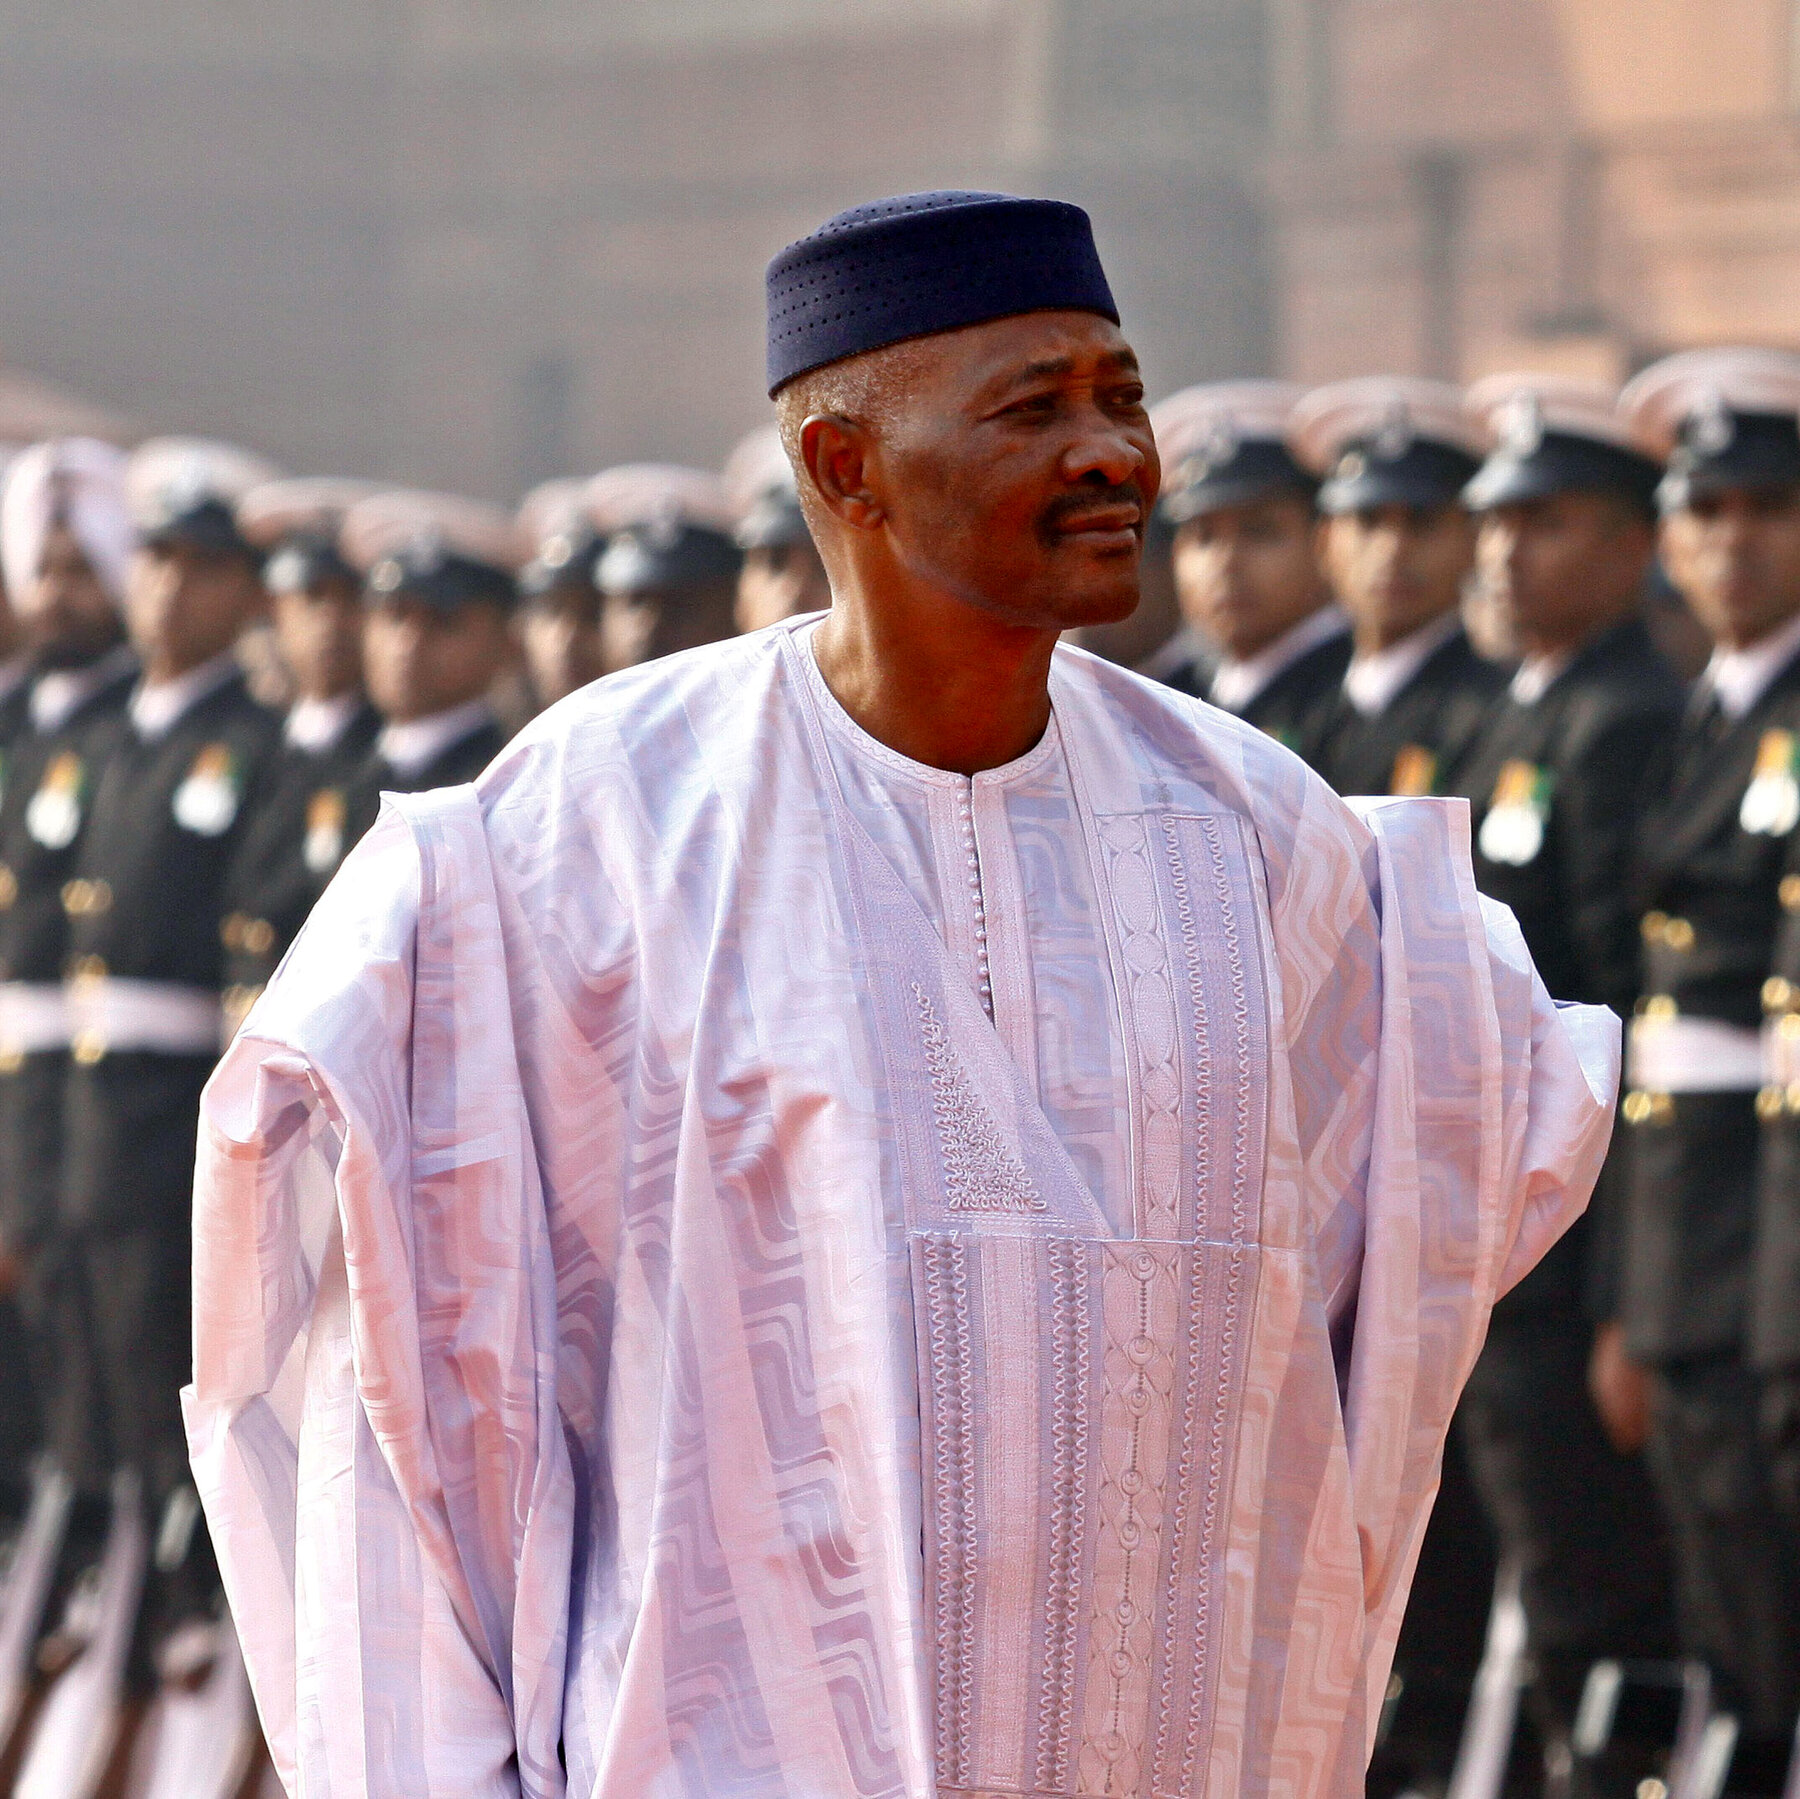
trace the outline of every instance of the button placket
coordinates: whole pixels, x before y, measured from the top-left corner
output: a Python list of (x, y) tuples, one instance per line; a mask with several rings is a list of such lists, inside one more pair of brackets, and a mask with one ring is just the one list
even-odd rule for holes
[(974, 824), (972, 780), (964, 780), (958, 792), (958, 826), (964, 854), (965, 872), (969, 894), (975, 951), (978, 996), (990, 1021), (995, 1017), (988, 946), (987, 922), (979, 846)]

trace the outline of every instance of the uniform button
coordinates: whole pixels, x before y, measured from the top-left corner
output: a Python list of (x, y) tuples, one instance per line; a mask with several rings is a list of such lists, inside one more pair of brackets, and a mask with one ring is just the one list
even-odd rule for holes
[(1673, 996), (1665, 994), (1656, 994), (1645, 997), (1640, 1003), (1639, 1010), (1642, 1016), (1653, 1019), (1662, 1019), (1673, 1018), (1679, 1015), (1678, 1003)]
[(1781, 1086), (1764, 1086), (1758, 1093), (1756, 1099), (1756, 1113), (1759, 1119), (1766, 1122), (1782, 1116), (1785, 1105), (1785, 1092)]
[(1620, 1110), (1627, 1123), (1636, 1126), (1667, 1124), (1673, 1117), (1675, 1108), (1672, 1097), (1665, 1093), (1655, 1093), (1636, 1090), (1627, 1095)]
[(1670, 918), (1664, 928), (1663, 941), (1668, 948), (1679, 953), (1686, 953), (1692, 949), (1695, 941), (1694, 927), (1688, 920), (1681, 918)]
[(0, 863), (0, 910), (10, 909), (17, 900), (18, 884), (16, 876), (9, 866)]
[(78, 878), (65, 883), (61, 891), (62, 904), (66, 914), (72, 917), (85, 916), (91, 901), (92, 885), (87, 880)]
[(1791, 912), (1800, 911), (1800, 873), (1791, 873), (1784, 876), (1780, 882), (1778, 890), (1780, 902), (1785, 909)]
[(25, 1058), (22, 1052), (15, 1049), (0, 1051), (0, 1076), (9, 1076), (17, 1074), (22, 1070)]
[(220, 926), (220, 936), (226, 950), (235, 951), (242, 948), (245, 929), (249, 922), (248, 916), (241, 912), (233, 912), (223, 919)]
[(97, 1031), (85, 1030), (76, 1034), (72, 1040), (71, 1051), (74, 1061), (80, 1066), (91, 1067), (101, 1061), (107, 1053), (107, 1046), (104, 1038)]
[(88, 954), (76, 958), (70, 970), (73, 979), (80, 982), (91, 982), (105, 979), (109, 973), (108, 965), (102, 956)]
[(1643, 916), (1640, 927), (1643, 940), (1651, 945), (1662, 942), (1664, 932), (1669, 922), (1667, 915), (1659, 911), (1651, 911)]
[(1779, 976), (1771, 976), (1764, 982), (1761, 992), (1763, 1010), (1767, 1013), (1787, 1012), (1794, 998), (1794, 986), (1786, 979)]
[(113, 892), (109, 883), (102, 879), (97, 879), (90, 883), (88, 905), (89, 912), (96, 915), (109, 911), (113, 903)]
[(274, 927), (265, 919), (252, 919), (247, 922), (244, 928), (242, 942), (245, 951), (254, 956), (266, 956), (272, 948), (275, 940)]

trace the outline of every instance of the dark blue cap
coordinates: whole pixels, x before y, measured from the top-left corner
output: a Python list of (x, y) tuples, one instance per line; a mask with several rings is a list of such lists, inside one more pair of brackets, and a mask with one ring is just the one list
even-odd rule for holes
[(1088, 214), (1070, 203), (977, 192), (944, 191), (894, 197), (851, 208), (777, 254), (767, 269), (767, 377), (771, 395), (799, 374), (891, 344), (1036, 310), (1091, 311), (1119, 323), (1119, 314), (1098, 255)]
[(1476, 511), (1529, 502), (1569, 491), (1614, 495), (1648, 514), (1654, 510), (1654, 496), (1663, 471), (1658, 463), (1625, 447), (1578, 434), (1545, 429), (1531, 445), (1504, 442), (1486, 461), (1462, 493), (1465, 505)]
[(263, 565), (263, 579), (268, 592), (275, 595), (310, 591), (336, 581), (355, 589), (361, 579), (342, 557), (334, 536), (323, 531), (299, 530), (284, 535)]
[(1719, 404), (1691, 412), (1683, 421), (1657, 498), (1664, 512), (1679, 511), (1695, 499), (1730, 489), (1782, 489), (1800, 486), (1800, 426), (1794, 414), (1741, 411)]

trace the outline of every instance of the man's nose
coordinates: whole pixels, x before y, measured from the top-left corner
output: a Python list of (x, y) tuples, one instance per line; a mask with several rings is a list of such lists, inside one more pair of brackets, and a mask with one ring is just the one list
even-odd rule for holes
[(1122, 486), (1138, 477), (1148, 463), (1148, 456), (1123, 428), (1097, 411), (1091, 415), (1079, 437), (1065, 453), (1063, 473), (1070, 482), (1099, 479), (1112, 488)]

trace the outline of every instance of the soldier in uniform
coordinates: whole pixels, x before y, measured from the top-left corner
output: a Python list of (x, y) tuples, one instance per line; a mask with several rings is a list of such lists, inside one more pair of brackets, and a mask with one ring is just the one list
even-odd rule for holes
[(350, 846), (349, 791), (372, 749), (381, 721), (363, 692), (361, 645), (363, 623), (360, 579), (338, 551), (338, 535), (345, 511), (374, 491), (369, 483), (333, 479), (292, 479), (255, 487), (239, 502), (236, 522), (246, 541), (264, 554), (263, 579), (271, 610), (274, 642), (296, 696), (282, 724), (282, 745), (264, 793), (247, 825), (227, 878), (221, 937), (226, 956), (226, 1030), (234, 1033)]
[(1245, 381), (1184, 390), (1192, 448), (1168, 470), (1160, 508), (1176, 529), (1174, 568), (1183, 614), (1221, 653), (1209, 670), (1196, 663), (1169, 676), (1170, 682), (1242, 717), (1311, 761), (1317, 757), (1322, 722), (1335, 703), (1350, 659), (1349, 623), (1332, 601), (1317, 560), (1316, 479), (1295, 461), (1284, 439), (1300, 389), (1277, 381)]
[(1339, 793), (1421, 795), (1453, 791), (1459, 769), (1505, 676), (1478, 655), (1461, 626), (1462, 588), (1473, 567), (1475, 530), (1460, 496), (1486, 447), (1485, 435), (1454, 387), (1418, 379), (1370, 378), (1339, 383), (1308, 393), (1295, 408), (1289, 440), (1300, 462), (1325, 476), (1320, 492), (1322, 560), (1336, 598), (1351, 620), (1354, 649), (1339, 696), (1322, 727), (1318, 766)]
[[(1639, 610), (1654, 551), (1654, 496), (1661, 466), (1633, 442), (1616, 411), (1616, 394), (1599, 384), (1525, 375), (1495, 377), (1472, 388), (1468, 402), (1499, 442), (1463, 496), (1479, 520), (1478, 556), (1484, 584), (1523, 659), (1465, 762), (1456, 786), (1471, 800), (1477, 885), (1513, 910), (1543, 981), (1557, 999), (1608, 1005), (1628, 1017), (1639, 988), (1638, 929), (1627, 886), (1647, 781), (1681, 716), (1685, 687), (1654, 646)], [(1569, 1732), (1589, 1665), (1601, 1657), (1658, 1658), (1673, 1649), (1663, 1521), (1641, 1459), (1642, 1430), (1626, 1409), (1614, 1408), (1611, 1441), (1586, 1384), (1597, 1324), (1618, 1353), (1606, 1199), (1603, 1194), (1530, 1275), (1495, 1306), (1486, 1343), (1457, 1413), (1471, 1471), (1503, 1551), (1517, 1559), (1535, 1674), (1534, 1713), (1553, 1764), (1565, 1764)]]
[(1626, 1349), (1652, 1371), (1649, 1451), (1671, 1523), (1685, 1645), (1712, 1665), (1768, 1782), (1780, 1768), (1800, 1697), (1800, 1540), (1777, 1506), (1757, 1417), (1764, 1394), (1752, 1302), (1756, 1228), (1757, 1094), (1763, 1080), (1758, 1028), (1765, 999), (1787, 1003), (1769, 980), (1800, 801), (1800, 358), (1763, 352), (1710, 350), (1672, 357), (1642, 372), (1621, 395), (1623, 417), (1669, 457), (1659, 496), (1663, 565), (1716, 644), (1675, 739), (1669, 776), (1645, 823), (1635, 885), (1644, 949), (1644, 991), (1632, 1026), (1622, 1113), (1630, 1129), (1632, 1175), (1622, 1291)]
[[(189, 1477), (178, 1395), (189, 1371), (192, 1180), (200, 1091), (219, 1054), (222, 1019), (224, 883), (279, 744), (279, 720), (251, 698), (234, 649), (241, 630), (264, 609), (257, 553), (235, 526), (235, 503), (276, 471), (242, 450), (201, 440), (162, 439), (141, 446), (127, 468), (127, 494), (141, 541), (127, 575), (126, 622), (144, 671), (97, 775), (69, 878), (63, 886), (71, 1052), (62, 1110), (63, 1154), (57, 1250), (75, 1271), (80, 1302), (65, 1314), (72, 1364), (88, 1360), (95, 1376), (89, 1406), (103, 1428), (107, 1469), (135, 1469), (157, 1545), (131, 1675), (188, 1678), (213, 1656), (214, 1574)], [(63, 1654), (79, 1651), (82, 1627), (72, 1606), (61, 1629)]]
[(604, 674), (600, 622), (602, 600), (594, 579), (596, 562), (605, 545), (586, 514), (585, 480), (563, 479), (541, 484), (521, 503), (518, 524), (532, 555), (518, 577), (521, 643), (534, 698), (540, 708), (549, 706)]
[(0, 504), (0, 560), (34, 669), (25, 729), (14, 745), (0, 809), (0, 1242), (18, 1273), (31, 1379), (27, 1383), (9, 1345), (7, 1386), (18, 1400), (35, 1391), (49, 1452), (76, 1489), (74, 1535), (91, 1552), (105, 1529), (104, 1481), (88, 1411), (89, 1383), (62, 1375), (68, 1344), (55, 1326), (72, 1272), (56, 1251), (63, 1091), (67, 1076), (68, 1021), (62, 986), (67, 931), (60, 893), (70, 876), (99, 765), (120, 718), (137, 669), (124, 637), (121, 609), (132, 536), (124, 498), (124, 456), (110, 445), (79, 439), (38, 445), (12, 464)]
[(602, 641), (608, 673), (734, 635), (741, 554), (733, 537), (734, 521), (722, 481), (706, 471), (669, 465), (635, 464), (602, 471), (589, 487), (589, 517), (607, 541), (595, 575), (603, 596)]
[(800, 506), (796, 482), (775, 426), (770, 425), (753, 432), (738, 445), (724, 467), (724, 485), (738, 515), (734, 539), (743, 555), (733, 619), (738, 633), (748, 633), (799, 615), (827, 609), (832, 602), (829, 581)]
[(375, 496), (348, 511), (340, 539), (346, 559), (363, 574), (365, 610), (363, 645), (367, 693), (384, 721), (373, 750), (352, 784), (349, 823), (356, 838), (374, 822), (382, 791), (417, 792), (473, 780), (499, 752), (507, 740), (487, 697), (496, 677), (513, 654), (512, 629), (522, 546), (515, 520), (495, 507), (449, 495), (397, 491)]

